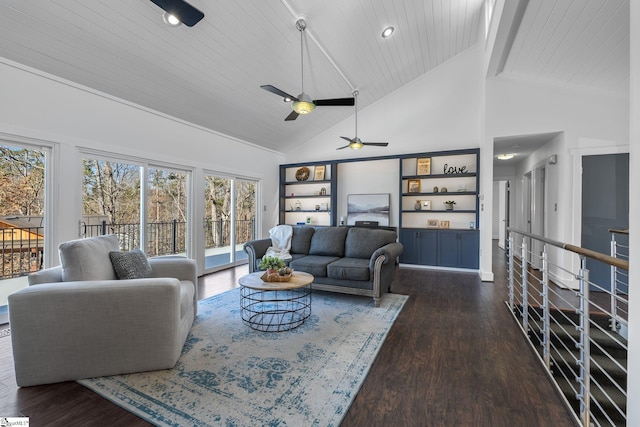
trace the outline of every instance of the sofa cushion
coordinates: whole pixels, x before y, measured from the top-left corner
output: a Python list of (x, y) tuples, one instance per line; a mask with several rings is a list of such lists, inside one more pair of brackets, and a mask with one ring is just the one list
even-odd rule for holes
[(320, 227), (315, 230), (311, 240), (309, 255), (316, 255), (342, 257), (345, 253), (345, 238), (349, 229), (346, 227)]
[(139, 249), (135, 249), (127, 252), (115, 251), (108, 252), (114, 269), (119, 279), (135, 279), (151, 277), (153, 271), (144, 252)]
[(361, 258), (341, 258), (327, 266), (327, 277), (334, 279), (359, 280), (363, 280), (367, 281), (370, 280), (369, 260)]
[(289, 265), (295, 270), (309, 273), (316, 277), (327, 277), (327, 265), (339, 259), (339, 257), (325, 256), (313, 255), (309, 255), (298, 259), (292, 260)]
[(68, 241), (59, 245), (59, 255), (62, 266), (62, 281), (100, 280), (116, 280), (117, 276), (114, 270), (108, 252), (120, 250), (117, 235), (106, 235)]
[(349, 229), (345, 242), (345, 256), (349, 258), (364, 258), (369, 259), (376, 250), (388, 244), (396, 241), (396, 233), (391, 230), (380, 229), (362, 228), (355, 227)]
[(290, 254), (308, 254), (309, 252), (312, 237), (314, 233), (315, 229), (312, 227), (301, 226), (303, 227), (293, 227), (293, 232), (292, 236)]

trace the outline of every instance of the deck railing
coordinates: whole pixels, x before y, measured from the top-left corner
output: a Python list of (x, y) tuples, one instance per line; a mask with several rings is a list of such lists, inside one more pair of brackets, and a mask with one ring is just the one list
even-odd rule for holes
[[(508, 305), (528, 339), (539, 355), (541, 361), (567, 404), (574, 411), (577, 421), (584, 426), (626, 425), (626, 410), (627, 342), (620, 325), (625, 325), (628, 306), (626, 287), (617, 286), (614, 276), (619, 279), (628, 272), (628, 260), (623, 259), (552, 240), (509, 227), (508, 259), (509, 300)], [(588, 258), (606, 263), (613, 269), (611, 283), (595, 283), (590, 279), (587, 264)], [(573, 257), (577, 268), (569, 269), (554, 260), (566, 260)], [(538, 254), (530, 248), (542, 246)], [(516, 247), (516, 236), (523, 242)]]
[[(7, 279), (26, 275), (43, 267), (44, 240), (44, 227), (31, 227), (29, 228), (0, 228), (2, 239), (0, 257), (1, 264), (0, 279)], [(152, 223), (148, 224), (147, 235), (148, 242), (145, 251), (148, 256), (159, 256), (186, 252), (186, 222), (174, 220), (173, 221)], [(81, 237), (89, 237), (108, 234), (115, 234), (119, 237), (121, 250), (130, 250), (140, 246), (140, 223), (132, 223), (110, 224), (104, 221), (96, 225), (81, 223), (79, 233)], [(231, 223), (228, 219), (227, 220), (206, 221), (204, 225), (205, 241), (206, 248), (211, 248), (231, 246), (230, 237)], [(236, 243), (241, 243), (255, 239), (255, 220), (236, 220)]]

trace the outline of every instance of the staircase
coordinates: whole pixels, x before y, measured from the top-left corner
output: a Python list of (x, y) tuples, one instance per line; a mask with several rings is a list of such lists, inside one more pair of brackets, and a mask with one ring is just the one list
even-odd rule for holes
[[(619, 334), (611, 332), (608, 316), (591, 312), (590, 335), (590, 395), (591, 426), (625, 426), (627, 374), (627, 341)], [(580, 392), (580, 384), (575, 380), (580, 374), (579, 366), (580, 354), (578, 344), (580, 340), (580, 333), (577, 328), (580, 318), (573, 310), (550, 310), (551, 325), (550, 342), (550, 367), (552, 375), (576, 414), (580, 419), (580, 402), (577, 396)], [(543, 359), (542, 330), (542, 310), (530, 307), (528, 336)], [(522, 305), (514, 309), (516, 316), (521, 317)]]

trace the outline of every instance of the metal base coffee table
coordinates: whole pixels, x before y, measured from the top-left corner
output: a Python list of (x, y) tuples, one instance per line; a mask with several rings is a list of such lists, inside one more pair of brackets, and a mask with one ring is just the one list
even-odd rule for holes
[(294, 271), (289, 282), (265, 282), (260, 278), (264, 272), (257, 272), (241, 277), (238, 282), (240, 286), (241, 299), (240, 304), (242, 321), (253, 329), (266, 332), (277, 332), (290, 330), (302, 325), (311, 313), (311, 288), (314, 277), (307, 273)]

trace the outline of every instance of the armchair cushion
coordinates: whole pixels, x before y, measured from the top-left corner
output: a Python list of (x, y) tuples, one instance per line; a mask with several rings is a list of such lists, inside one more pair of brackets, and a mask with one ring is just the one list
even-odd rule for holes
[(128, 252), (114, 251), (109, 252), (109, 256), (113, 267), (119, 279), (135, 279), (151, 277), (153, 270), (149, 263), (145, 254), (139, 249), (134, 249)]
[(117, 235), (107, 235), (89, 238), (79, 239), (66, 242), (59, 245), (59, 254), (62, 267), (62, 277), (63, 281), (103, 280), (116, 280), (117, 278), (109, 257), (109, 252), (119, 250), (119, 241)]

